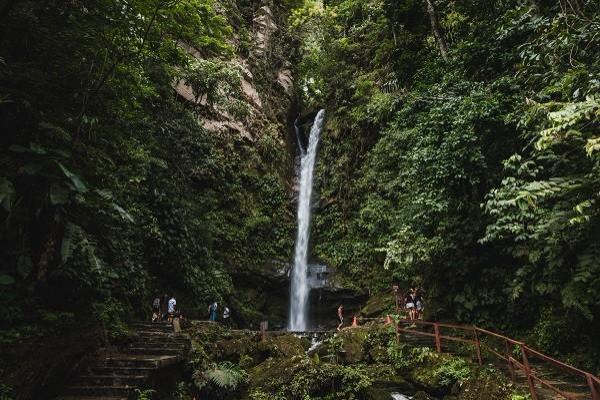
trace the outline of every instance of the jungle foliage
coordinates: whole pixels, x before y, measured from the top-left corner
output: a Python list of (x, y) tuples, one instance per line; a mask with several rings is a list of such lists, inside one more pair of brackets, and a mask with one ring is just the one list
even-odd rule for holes
[(432, 1), (447, 52), (447, 58), (433, 34), (426, 0), (332, 0), (324, 2), (309, 2), (290, 17), (299, 34), (306, 36), (301, 63), (297, 69), (301, 95), (308, 106), (323, 106), (329, 110), (328, 132), (324, 136), (318, 167), (320, 192), (329, 205), (316, 215), (315, 251), (324, 261), (343, 270), (354, 284), (387, 291), (392, 282), (421, 285), (426, 289), (431, 316), (478, 323), (498, 329), (532, 335), (531, 341), (547, 352), (572, 353), (573, 361), (598, 370), (598, 333), (600, 329), (600, 255), (599, 94), (600, 5), (596, 0), (554, 1), (497, 0), (488, 2), (472, 1)]
[[(250, 140), (235, 133), (216, 134), (203, 128), (198, 120), (224, 110), (243, 121), (249, 109), (241, 92), (241, 71), (233, 62), (236, 57), (248, 57), (250, 68), (257, 63), (250, 55), (252, 19), (259, 2), (198, 0), (68, 1), (3, 1), (0, 10), (0, 229), (0, 348), (9, 351), (12, 345), (37, 337), (81, 319), (93, 319), (118, 330), (120, 317), (145, 318), (155, 292), (176, 292), (185, 312), (204, 311), (207, 302), (225, 298), (232, 289), (231, 270), (261, 268), (268, 260), (287, 257), (293, 237), (287, 190), (287, 157), (282, 144), (286, 134), (280, 122), (271, 115), (263, 116), (261, 136)], [(273, 69), (258, 68), (254, 75), (268, 90), (283, 59), (266, 58)], [(176, 94), (172, 85), (181, 79), (187, 82), (199, 102), (184, 101)], [(277, 3), (280, 14), (295, 2)]]
[(289, 399), (338, 400), (366, 400), (387, 399), (395, 391), (408, 395), (415, 394), (414, 399), (444, 398), (463, 399), (477, 398), (504, 400), (525, 398), (499, 371), (490, 366), (480, 367), (457, 356), (437, 353), (432, 349), (398, 342), (391, 326), (384, 327), (375, 325), (343, 330), (326, 339), (309, 354), (305, 351), (311, 344), (307, 338), (301, 338), (289, 333), (270, 335), (263, 340), (251, 332), (232, 331), (218, 324), (197, 324), (188, 331), (193, 340), (192, 358), (190, 364), (191, 382), (181, 384), (187, 391), (187, 399), (194, 397), (218, 399), (284, 400)]

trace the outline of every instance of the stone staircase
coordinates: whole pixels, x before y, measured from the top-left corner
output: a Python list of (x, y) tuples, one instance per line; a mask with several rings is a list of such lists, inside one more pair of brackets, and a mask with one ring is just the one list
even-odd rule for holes
[(182, 360), (184, 355), (190, 349), (190, 340), (183, 335), (174, 333), (172, 324), (164, 322), (156, 323), (137, 323), (132, 326), (136, 333), (135, 339), (126, 347), (118, 352), (101, 354), (79, 374), (56, 400), (125, 400), (131, 398), (136, 388), (145, 389), (154, 388), (154, 380), (159, 370), (176, 364)]

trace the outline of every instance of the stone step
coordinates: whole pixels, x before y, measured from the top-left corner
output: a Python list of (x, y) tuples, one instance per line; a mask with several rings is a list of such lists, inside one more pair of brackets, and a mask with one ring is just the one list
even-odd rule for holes
[(180, 355), (121, 355), (119, 356), (109, 357), (97, 365), (102, 366), (132, 367), (136, 368), (141, 367), (145, 367), (158, 368), (173, 364), (181, 360)]
[(61, 396), (56, 399), (57, 400), (128, 400), (128, 397), (116, 396), (72, 396), (68, 395), (70, 396)]
[(152, 330), (139, 330), (141, 331), (137, 331), (137, 336), (142, 337), (154, 337), (158, 338), (171, 337), (175, 338), (182, 335), (176, 335), (173, 330), (166, 332), (168, 331)]
[(77, 385), (80, 386), (133, 386), (138, 387), (148, 380), (150, 374), (142, 375), (122, 375), (111, 374), (107, 375), (87, 375), (81, 376), (78, 380)]
[(131, 328), (137, 330), (152, 330), (159, 331), (172, 332), (174, 328), (172, 324), (170, 323), (138, 323), (132, 325)]
[(111, 396), (128, 397), (134, 390), (137, 386), (103, 386), (99, 385), (83, 386), (75, 385), (77, 386), (72, 386), (67, 389), (69, 395), (101, 396)]
[(170, 336), (170, 335), (174, 336), (174, 331), (173, 329), (169, 330), (157, 329), (142, 329), (135, 332), (140, 336), (158, 336), (156, 337)]
[(174, 349), (181, 353), (185, 351), (189, 346), (184, 343), (149, 343), (140, 341), (136, 341), (128, 345), (124, 350), (125, 352), (129, 352), (129, 349), (134, 348), (144, 348), (161, 350), (162, 349)]
[(167, 344), (173, 344), (187, 346), (190, 344), (189, 340), (183, 337), (178, 338), (176, 337), (139, 337), (141, 338), (136, 338), (130, 343), (141, 343), (151, 345), (159, 345), (161, 346)]
[(66, 388), (58, 400), (125, 400), (132, 397), (135, 388), (145, 386), (159, 369), (180, 362), (183, 354), (191, 347), (190, 340), (185, 336), (174, 333), (172, 323), (162, 323), (139, 322), (132, 325), (132, 332), (138, 335), (121, 353), (114, 353), (97, 359), (83, 370), (81, 375), (74, 381), (72, 386)]
[(115, 366), (93, 366), (88, 369), (90, 374), (104, 376), (112, 375), (116, 376), (120, 376), (131, 375), (138, 376), (143, 375), (148, 376), (157, 370), (153, 367), (137, 367)]
[(175, 355), (173, 356), (179, 355), (182, 351), (182, 349), (177, 347), (161, 347), (143, 346), (138, 347), (130, 347), (126, 350), (128, 354), (137, 355), (166, 355), (164, 356)]

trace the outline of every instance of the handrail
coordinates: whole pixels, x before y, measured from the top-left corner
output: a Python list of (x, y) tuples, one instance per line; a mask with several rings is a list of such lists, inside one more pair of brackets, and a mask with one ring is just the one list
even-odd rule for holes
[[(515, 369), (523, 371), (529, 387), (533, 400), (538, 400), (539, 396), (535, 387), (535, 381), (567, 400), (572, 400), (578, 398), (578, 394), (565, 391), (557, 387), (550, 382), (541, 378), (529, 361), (528, 356), (529, 355), (551, 364), (571, 374), (581, 377), (587, 385), (592, 400), (600, 400), (600, 377), (555, 359), (529, 347), (524, 342), (475, 326), (463, 325), (417, 320), (400, 319), (396, 321), (396, 331), (411, 334), (435, 338), (436, 351), (442, 352), (442, 341), (457, 341), (474, 345), (479, 365), (483, 364), (481, 349), (508, 363), (508, 368), (511, 373), (512, 381), (516, 380)], [(505, 342), (505, 354), (480, 341), (480, 335), (490, 336)], [(440, 328), (456, 329), (473, 334), (474, 340), (440, 333)], [(404, 328), (401, 324), (421, 325), (433, 327), (434, 333)], [(509, 345), (518, 346), (521, 352), (522, 362), (511, 357)]]

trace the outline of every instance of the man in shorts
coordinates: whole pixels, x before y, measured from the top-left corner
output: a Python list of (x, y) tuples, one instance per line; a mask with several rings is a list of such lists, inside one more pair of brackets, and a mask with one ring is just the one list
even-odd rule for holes
[(337, 314), (339, 322), (339, 324), (337, 328), (338, 332), (340, 330), (343, 324), (343, 305), (339, 305), (338, 309), (337, 310)]

